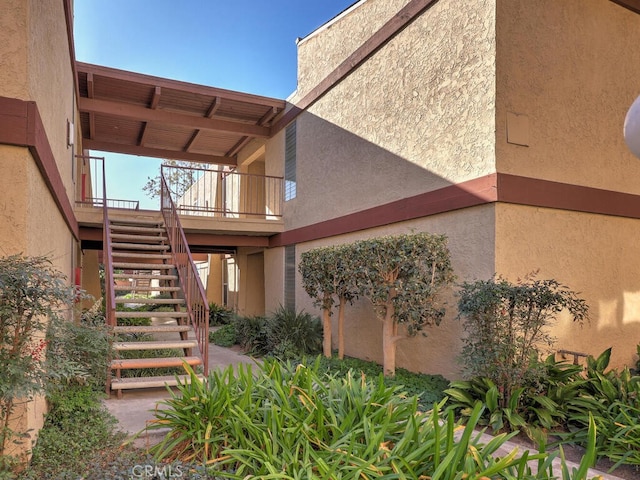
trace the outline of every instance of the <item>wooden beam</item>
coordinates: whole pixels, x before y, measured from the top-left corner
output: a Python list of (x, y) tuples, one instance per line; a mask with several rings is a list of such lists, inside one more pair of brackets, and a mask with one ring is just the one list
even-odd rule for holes
[(129, 145), (105, 141), (85, 139), (83, 145), (85, 149), (108, 152), (122, 153), (143, 156), (181, 160), (203, 163), (237, 166), (237, 159), (226, 156), (218, 156), (201, 154), (189, 152), (178, 151), (150, 148), (137, 145)]
[(640, 0), (611, 0), (612, 2), (617, 4), (637, 14), (640, 14)]
[(217, 119), (213, 119), (151, 109), (134, 105), (117, 102), (85, 98), (80, 98), (78, 104), (80, 112), (92, 113), (118, 117), (141, 122), (156, 122), (171, 125), (179, 125), (198, 129), (215, 131), (232, 134), (245, 135), (268, 138), (270, 134), (269, 128), (265, 127)]
[(161, 97), (161, 87), (157, 86), (156, 86), (154, 90), (154, 93), (151, 102), (150, 108), (154, 110), (156, 110), (160, 101)]
[(211, 87), (173, 80), (121, 70), (80, 62), (75, 62), (79, 72), (94, 73), (94, 74), (118, 80), (133, 82), (153, 87), (158, 86), (203, 95), (232, 100), (259, 105), (274, 106), (283, 109), (285, 105), (284, 100)]
[[(93, 75), (92, 73), (87, 73), (87, 94), (89, 98), (94, 98), (95, 86)], [(93, 139), (95, 136), (96, 127), (95, 124), (95, 115), (91, 113), (89, 115), (89, 138)]]
[(412, 0), (386, 23), (316, 86), (279, 119), (271, 128), (271, 134), (274, 135), (288, 125), (302, 112), (306, 110), (346, 78), (368, 59), (402, 31), (425, 11), (436, 4), (438, 0)]
[(207, 119), (208, 118), (212, 118), (220, 107), (222, 102), (222, 99), (218, 96), (219, 97), (215, 97), (213, 101), (206, 114)]

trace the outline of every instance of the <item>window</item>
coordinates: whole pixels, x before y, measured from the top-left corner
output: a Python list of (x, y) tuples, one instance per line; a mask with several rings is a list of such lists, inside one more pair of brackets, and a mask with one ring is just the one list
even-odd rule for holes
[(295, 312), (295, 276), (296, 272), (295, 263), (295, 245), (285, 247), (285, 261), (284, 284), (284, 307)]
[(296, 197), (296, 123), (295, 121), (287, 127), (285, 131), (285, 202)]

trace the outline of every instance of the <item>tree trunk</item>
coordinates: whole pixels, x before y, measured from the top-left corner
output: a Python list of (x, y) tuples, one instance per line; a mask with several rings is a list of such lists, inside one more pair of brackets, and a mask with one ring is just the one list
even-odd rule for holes
[(395, 375), (396, 345), (397, 338), (395, 334), (396, 330), (394, 322), (393, 313), (394, 313), (392, 300), (388, 300), (386, 307), (386, 313), (383, 322), (383, 365), (384, 375), (392, 377)]
[(338, 358), (343, 360), (344, 354), (344, 310), (346, 303), (345, 297), (340, 297), (340, 300), (338, 314)]
[(331, 358), (332, 354), (332, 329), (330, 313), (330, 309), (323, 309), (323, 353), (326, 358)]

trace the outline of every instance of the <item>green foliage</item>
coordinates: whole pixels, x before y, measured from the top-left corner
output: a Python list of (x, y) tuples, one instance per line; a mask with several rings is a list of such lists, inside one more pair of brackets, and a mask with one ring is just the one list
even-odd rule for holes
[(209, 332), (209, 342), (219, 346), (226, 347), (231, 347), (237, 343), (237, 338), (235, 325), (231, 324), (223, 325), (223, 326), (216, 330)]
[(586, 379), (581, 383), (580, 394), (567, 403), (569, 435), (564, 436), (565, 440), (574, 441), (584, 445), (588, 441), (587, 428), (591, 414), (599, 430), (596, 446), (598, 455), (607, 457), (614, 462), (640, 466), (640, 376), (634, 376), (626, 366), (622, 371), (612, 370), (606, 371), (609, 364), (611, 349), (607, 349), (597, 358), (589, 357), (587, 360)]
[(9, 426), (10, 419), (18, 401), (27, 401), (37, 394), (42, 393), (51, 385), (50, 372), (45, 368), (46, 360), (46, 348), (52, 337), (47, 337), (47, 331), (64, 322), (64, 310), (68, 310), (73, 303), (77, 292), (65, 284), (64, 277), (52, 267), (51, 263), (46, 257), (26, 257), (15, 255), (0, 258), (0, 458), (4, 455), (9, 442), (20, 442), (22, 432), (14, 432)]
[[(372, 381), (361, 375), (349, 373), (339, 378), (320, 374), (318, 364), (294, 367), (267, 360), (256, 373), (249, 367), (240, 367), (235, 375), (232, 367), (223, 372), (212, 371), (204, 383), (186, 366), (192, 381), (179, 386), (155, 413), (156, 419), (149, 429), (169, 429), (162, 441), (151, 448), (151, 453), (162, 460), (191, 459), (210, 465), (210, 475), (219, 478), (325, 479), (386, 478), (449, 480), (464, 478), (521, 479), (555, 479), (551, 464), (552, 456), (542, 453), (517, 457), (517, 451), (498, 456), (497, 450), (512, 435), (500, 435), (486, 444), (481, 444), (475, 428), (483, 410), (481, 403), (476, 404), (466, 426), (456, 425), (452, 412), (441, 418), (439, 404), (428, 413), (418, 413), (416, 398), (398, 396), (398, 389), (385, 386), (381, 377)], [(565, 480), (586, 478), (586, 469), (595, 459), (590, 449), (579, 468), (570, 473), (566, 467), (560, 473)], [(527, 462), (538, 461), (538, 474), (532, 473)]]
[(501, 408), (506, 408), (514, 394), (520, 388), (539, 382), (545, 373), (539, 360), (542, 345), (552, 345), (554, 341), (546, 331), (561, 311), (566, 310), (577, 323), (587, 318), (588, 308), (585, 302), (565, 286), (554, 280), (538, 280), (532, 275), (516, 283), (499, 278), (462, 284), (459, 294), (458, 310), (466, 332), (461, 358), (465, 374), (470, 377), (486, 377), (496, 385), (499, 394), (498, 403)]
[[(123, 326), (151, 326), (151, 318), (124, 317), (122, 318), (118, 318), (118, 325)], [(139, 307), (129, 307), (122, 304), (116, 304), (116, 311), (121, 312), (135, 312), (144, 311)]]
[(306, 312), (296, 312), (280, 306), (275, 312), (266, 317), (239, 317), (234, 322), (238, 343), (252, 354), (260, 356), (275, 356), (282, 359), (298, 358), (305, 355), (315, 355), (321, 351), (323, 334), (322, 327), (319, 319)]
[(437, 300), (438, 294), (442, 288), (450, 284), (454, 278), (445, 235), (417, 234), (384, 237), (360, 241), (353, 244), (349, 252), (358, 266), (355, 272), (359, 294), (371, 300), (380, 317), (385, 317), (388, 307), (393, 310), (392, 316), (395, 322), (405, 324), (410, 336), (430, 325), (439, 325), (444, 315), (444, 309)]
[(235, 329), (237, 337), (237, 343), (246, 350), (252, 353), (256, 353), (268, 350), (266, 337), (267, 321), (266, 317), (260, 316), (251, 316), (247, 317), (237, 317), (234, 322)]
[(349, 301), (357, 297), (357, 289), (353, 272), (357, 265), (352, 264), (353, 257), (350, 255), (351, 247), (347, 245), (318, 248), (302, 253), (298, 269), (301, 274), (303, 287), (309, 296), (313, 299), (316, 306), (330, 311), (336, 301), (336, 297), (341, 297)]
[(76, 385), (54, 394), (50, 398), (50, 412), (46, 415), (44, 428), (40, 432), (38, 440), (33, 450), (33, 456), (28, 470), (21, 478), (25, 480), (46, 478), (65, 479), (75, 479), (90, 469), (91, 464), (97, 461), (97, 457), (106, 447), (117, 448), (124, 436), (115, 432), (116, 421), (101, 404), (98, 394), (89, 387)]
[(227, 325), (231, 323), (235, 316), (234, 311), (222, 305), (218, 305), (215, 303), (209, 303), (209, 325), (214, 326)]
[[(440, 375), (434, 375), (412, 372), (405, 369), (398, 368), (394, 377), (383, 377), (384, 384), (390, 387), (398, 387), (405, 395), (417, 397), (419, 408), (425, 410), (432, 408), (433, 404), (440, 401), (445, 397), (444, 392), (450, 382)], [(372, 379), (383, 375), (383, 370), (381, 366), (374, 362), (348, 357), (341, 359), (334, 357), (329, 358), (321, 357), (313, 361), (319, 362), (319, 371), (336, 376), (346, 376), (350, 370), (354, 374), (360, 374)], [(302, 363), (308, 363), (305, 359)]]
[(487, 406), (483, 417), (479, 420), (480, 424), (490, 426), (494, 432), (509, 431), (524, 431), (531, 439), (539, 440), (545, 436), (544, 432), (555, 427), (564, 425), (566, 418), (565, 404), (579, 395), (582, 379), (580, 366), (556, 361), (552, 355), (536, 367), (542, 374), (535, 381), (531, 381), (513, 390), (507, 398), (502, 398), (503, 394), (489, 377), (475, 377), (466, 381), (453, 381), (445, 392), (449, 397), (449, 407), (464, 417), (469, 416), (476, 402), (481, 401)]

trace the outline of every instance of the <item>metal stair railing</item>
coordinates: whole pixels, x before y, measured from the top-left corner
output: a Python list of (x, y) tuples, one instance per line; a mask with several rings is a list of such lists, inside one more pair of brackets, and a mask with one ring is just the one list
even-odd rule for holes
[[(102, 167), (103, 219), (103, 261), (105, 280), (104, 291), (105, 289), (105, 322), (108, 328), (112, 328), (116, 326), (116, 319), (115, 315), (116, 309), (113, 270), (113, 263), (112, 248), (110, 232), (110, 222), (108, 214), (108, 209), (106, 189), (105, 163), (102, 157)], [(107, 372), (106, 391), (110, 395), (111, 381), (111, 369), (109, 368)]]
[(171, 249), (172, 260), (177, 271), (185, 297), (187, 311), (196, 335), (196, 339), (202, 356), (202, 360), (205, 376), (208, 371), (208, 343), (209, 321), (209, 307), (201, 280), (194, 262), (174, 203), (171, 197), (165, 177), (161, 174), (161, 209), (168, 235), (169, 242)]

